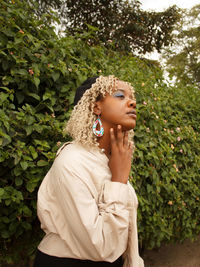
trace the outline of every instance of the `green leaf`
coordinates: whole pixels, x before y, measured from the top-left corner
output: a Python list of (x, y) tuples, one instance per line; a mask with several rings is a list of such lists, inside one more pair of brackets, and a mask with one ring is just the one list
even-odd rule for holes
[(15, 181), (16, 186), (19, 186), (23, 184), (23, 179), (19, 177), (17, 177), (16, 176)]
[(38, 88), (38, 87), (40, 83), (40, 79), (36, 77), (34, 77), (33, 80), (36, 87)]
[(31, 134), (34, 128), (32, 125), (29, 125), (25, 127), (26, 132), (27, 136)]
[(7, 56), (7, 55), (4, 51), (0, 51), (0, 55), (1, 54), (5, 56)]
[(147, 192), (150, 193), (153, 191), (152, 188), (153, 187), (149, 184), (147, 184)]
[(2, 188), (0, 188), (0, 196), (1, 198), (4, 194), (4, 189)]
[(35, 125), (34, 128), (38, 133), (42, 133), (42, 132), (44, 129), (45, 128), (41, 125)]
[(2, 147), (8, 145), (11, 141), (11, 140), (10, 136), (5, 136), (7, 137), (3, 138), (2, 143)]
[(11, 202), (11, 199), (6, 199), (5, 202), (6, 206), (9, 206)]
[(23, 75), (27, 75), (27, 73), (28, 75), (27, 70), (23, 69), (19, 69), (17, 72), (18, 74)]
[(35, 159), (38, 157), (38, 153), (37, 152), (33, 146), (29, 146), (29, 149), (34, 160)]
[(14, 233), (15, 233), (16, 230), (18, 226), (18, 222), (16, 221), (12, 222), (9, 226), (9, 232)]
[(26, 206), (23, 207), (23, 212), (25, 216), (30, 217), (32, 216), (32, 211)]
[(67, 85), (63, 85), (61, 89), (61, 92), (65, 93), (69, 91), (69, 86)]
[(3, 102), (6, 100), (7, 100), (7, 99), (9, 95), (5, 93), (1, 92), (0, 95), (0, 101)]
[(9, 223), (10, 221), (10, 219), (8, 217), (4, 216), (3, 218), (2, 216), (2, 221), (5, 223)]
[(20, 161), (20, 164), (23, 170), (26, 170), (28, 167), (28, 163), (25, 161)]
[(15, 154), (14, 157), (14, 164), (17, 165), (21, 159), (21, 158), (22, 157), (17, 154)]
[(7, 87), (3, 87), (1, 86), (0, 88), (8, 92), (11, 90)]
[(53, 74), (51, 75), (54, 81), (54, 82), (58, 80), (60, 76), (60, 73), (58, 72), (53, 72), (55, 73), (51, 73)]
[(34, 183), (33, 183), (30, 181), (26, 184), (26, 189), (31, 193), (36, 189), (34, 188), (38, 185)]
[(22, 227), (27, 230), (31, 230), (32, 228), (31, 224), (27, 222), (22, 222)]
[[(40, 101), (40, 96), (34, 93), (27, 93), (28, 96), (30, 96), (35, 99), (39, 101)], [(38, 84), (37, 87), (39, 84), (38, 82)]]
[(49, 162), (48, 161), (40, 160), (37, 162), (37, 166), (45, 166), (49, 164)]
[(19, 104), (21, 104), (24, 100), (24, 94), (21, 92), (17, 92), (16, 95), (18, 103)]
[(9, 231), (5, 230), (1, 230), (1, 237), (5, 239), (9, 238), (10, 234), (9, 235)]
[(17, 176), (21, 175), (23, 171), (21, 167), (18, 165), (14, 168), (14, 175)]
[(15, 38), (15, 45), (19, 44), (23, 42), (22, 38)]
[(4, 60), (2, 63), (2, 67), (5, 72), (7, 69), (8, 69), (9, 65), (7, 60)]

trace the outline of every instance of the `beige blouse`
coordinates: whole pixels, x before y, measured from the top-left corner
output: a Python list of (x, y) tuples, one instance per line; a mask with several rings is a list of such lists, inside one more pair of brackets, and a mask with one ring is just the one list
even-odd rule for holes
[(125, 260), (124, 267), (144, 267), (143, 260), (139, 257), (138, 250), (137, 225), (137, 211), (138, 201), (134, 189), (129, 183), (125, 184), (111, 181), (111, 173), (108, 164), (108, 157), (98, 149), (87, 149), (79, 144), (73, 143), (67, 144), (66, 142), (58, 151), (54, 162), (51, 168), (45, 177), (39, 189), (38, 194), (37, 209), (42, 228), (46, 234), (38, 247), (40, 251), (53, 256), (92, 260), (93, 261), (104, 261), (113, 262), (123, 254)]

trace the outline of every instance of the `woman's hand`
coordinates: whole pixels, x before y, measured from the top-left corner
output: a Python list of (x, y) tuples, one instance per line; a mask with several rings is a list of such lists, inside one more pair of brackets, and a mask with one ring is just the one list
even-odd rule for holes
[(131, 162), (133, 150), (133, 144), (128, 141), (128, 131), (122, 132), (122, 128), (120, 124), (117, 127), (117, 131), (116, 136), (115, 136), (113, 128), (110, 129), (111, 152), (111, 154), (108, 165), (109, 165), (112, 174), (112, 178), (111, 181), (116, 182), (127, 183), (129, 175), (131, 168)]

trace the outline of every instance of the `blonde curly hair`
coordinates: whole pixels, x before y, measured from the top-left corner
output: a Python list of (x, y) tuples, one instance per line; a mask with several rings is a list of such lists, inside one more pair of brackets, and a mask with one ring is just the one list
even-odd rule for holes
[[(99, 76), (96, 80), (96, 82), (92, 84), (91, 88), (86, 90), (81, 98), (75, 106), (68, 121), (64, 130), (67, 133), (72, 137), (74, 141), (90, 147), (98, 147), (99, 143), (98, 142), (98, 137), (93, 134), (92, 128), (94, 123), (97, 118), (93, 111), (95, 106), (96, 101), (105, 97), (107, 93), (111, 95), (115, 89), (116, 83), (120, 79), (112, 75), (107, 76)], [(133, 141), (134, 131), (130, 129), (129, 134), (129, 140)], [(132, 93), (132, 96), (135, 100), (134, 90), (130, 83), (126, 82), (129, 86)]]

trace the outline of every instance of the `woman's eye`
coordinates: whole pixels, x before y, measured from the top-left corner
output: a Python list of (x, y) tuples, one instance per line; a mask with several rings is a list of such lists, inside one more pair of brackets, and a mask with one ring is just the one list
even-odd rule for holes
[(113, 94), (114, 97), (123, 98), (125, 97), (123, 93), (119, 92), (117, 92)]

